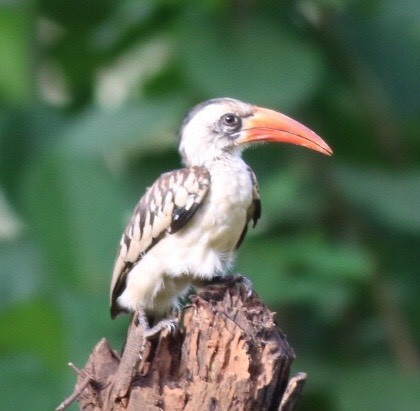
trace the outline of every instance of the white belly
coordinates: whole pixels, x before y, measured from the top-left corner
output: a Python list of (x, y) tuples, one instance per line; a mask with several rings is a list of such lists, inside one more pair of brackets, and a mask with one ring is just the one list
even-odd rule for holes
[(186, 290), (193, 278), (210, 279), (216, 275), (223, 275), (233, 263), (236, 246), (247, 221), (247, 211), (252, 202), (252, 183), (249, 172), (244, 162), (239, 158), (233, 163), (226, 164), (220, 161), (209, 169), (211, 173), (211, 186), (208, 194), (203, 203), (191, 221), (182, 229), (173, 235), (169, 235), (160, 241), (152, 248), (148, 252), (128, 274), (126, 288), (119, 298), (118, 303), (129, 310), (133, 310), (140, 306), (146, 309), (164, 313), (176, 301), (180, 294)]

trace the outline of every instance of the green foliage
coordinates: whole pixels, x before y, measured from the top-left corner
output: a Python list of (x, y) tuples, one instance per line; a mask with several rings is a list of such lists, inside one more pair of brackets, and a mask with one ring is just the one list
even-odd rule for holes
[(409, 232), (418, 233), (420, 229), (420, 212), (419, 208), (420, 200), (420, 192), (419, 188), (420, 174), (418, 170), (388, 171), (373, 168), (369, 169), (350, 167), (344, 167), (337, 170), (336, 178), (342, 188), (344, 194), (351, 197), (355, 205), (361, 214), (370, 219), (375, 219), (377, 224), (382, 225), (392, 230), (394, 229), (403, 232)]
[(17, 7), (13, 8), (12, 7), (3, 9), (0, 14), (0, 32), (1, 36), (0, 45), (0, 54), (2, 57), (0, 65), (0, 95), (4, 95), (9, 101), (22, 101), (30, 96), (31, 92), (30, 67), (30, 55), (29, 38), (31, 30), (31, 16), (27, 11)]
[(419, 402), (420, 283), (417, 278), (420, 261), (420, 119), (420, 14), (420, 4), (411, 1), (307, 0), (296, 2), (233, 2), (211, 1), (197, 3), (161, 0), (115, 2), (107, 0), (60, 2), (49, 0), (35, 2), (15, 0), (0, 5), (0, 320), (0, 376), (4, 409), (53, 409), (72, 388), (74, 377), (64, 364), (70, 360), (82, 367), (94, 343), (105, 335), (117, 347), (122, 345), (128, 319), (111, 322), (108, 313), (108, 289), (115, 252), (125, 222), (145, 188), (162, 172), (180, 166), (176, 150), (176, 132), (187, 109), (203, 99), (220, 96), (237, 97), (291, 114), (318, 132), (336, 150), (333, 158), (325, 158), (295, 147), (259, 147), (245, 154), (260, 180), (263, 209), (262, 219), (243, 244), (238, 257), (237, 270), (250, 278), (265, 302), (272, 307), (297, 354), (296, 368), (309, 372), (301, 410), (416, 410)]
[[(316, 87), (322, 75), (322, 57), (319, 49), (304, 41), (298, 36), (289, 33), (287, 25), (273, 19), (257, 18), (249, 15), (240, 20), (241, 29), (225, 15), (198, 15), (194, 13), (188, 13), (180, 23), (182, 27), (179, 44), (189, 46), (180, 48), (181, 63), (193, 87), (205, 95), (233, 95), (246, 101), (253, 99), (271, 105), (286, 106), (291, 110), (300, 105)], [(198, 24), (191, 25), (187, 22), (194, 21)], [(287, 84), (281, 81), (286, 78), (288, 79)]]

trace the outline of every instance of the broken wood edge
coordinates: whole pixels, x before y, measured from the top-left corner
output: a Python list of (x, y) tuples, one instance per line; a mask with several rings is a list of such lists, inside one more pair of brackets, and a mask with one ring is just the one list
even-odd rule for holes
[(289, 381), (280, 403), (279, 411), (291, 411), (295, 410), (305, 384), (307, 376), (307, 374), (303, 372), (299, 372), (292, 377)]

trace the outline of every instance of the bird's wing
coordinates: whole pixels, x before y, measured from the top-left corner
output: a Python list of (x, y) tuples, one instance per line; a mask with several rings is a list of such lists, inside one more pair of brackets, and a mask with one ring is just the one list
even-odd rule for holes
[(255, 174), (249, 166), (248, 169), (252, 183), (252, 196), (253, 200), (247, 211), (247, 221), (242, 232), (237, 244), (236, 245), (236, 249), (238, 249), (242, 243), (246, 235), (249, 221), (252, 219), (253, 223), (253, 227), (255, 227), (257, 223), (261, 216), (261, 204), (259, 188), (258, 182)]
[(253, 227), (255, 227), (257, 223), (261, 216), (261, 204), (259, 187), (257, 179), (255, 174), (250, 167), (248, 169), (250, 173), (250, 174), (253, 187), (252, 193), (253, 201), (251, 205), (248, 210), (248, 222), (251, 218), (253, 221)]
[(195, 167), (185, 168), (166, 173), (160, 176), (146, 192), (140, 200), (134, 211), (121, 239), (114, 267), (111, 284), (111, 315), (113, 319), (121, 310), (116, 301), (124, 290), (126, 285), (127, 274), (136, 263), (158, 242), (166, 235), (175, 233), (187, 224), (199, 207), (206, 195), (210, 185), (210, 176), (206, 167)]

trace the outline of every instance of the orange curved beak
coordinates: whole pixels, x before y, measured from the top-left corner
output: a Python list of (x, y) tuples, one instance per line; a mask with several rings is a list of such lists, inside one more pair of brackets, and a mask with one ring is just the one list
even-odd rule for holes
[(281, 143), (288, 143), (302, 146), (317, 151), (326, 155), (331, 156), (333, 152), (331, 148), (315, 133), (305, 126), (285, 115), (275, 111), (256, 106), (253, 115), (243, 119), (243, 126), (239, 136), (235, 143), (240, 144), (246, 144), (261, 141)]

